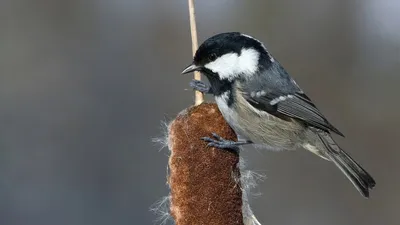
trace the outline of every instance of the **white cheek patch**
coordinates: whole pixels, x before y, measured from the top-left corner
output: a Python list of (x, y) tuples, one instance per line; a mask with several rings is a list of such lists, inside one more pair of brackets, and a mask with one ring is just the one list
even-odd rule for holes
[(221, 79), (225, 79), (232, 80), (238, 76), (242, 74), (243, 75), (251, 75), (255, 73), (258, 69), (259, 53), (255, 50), (251, 48), (247, 49), (242, 49), (240, 56), (236, 53), (229, 53), (221, 56), (214, 61), (209, 63), (205, 65), (205, 68), (209, 69), (213, 72), (218, 74)]

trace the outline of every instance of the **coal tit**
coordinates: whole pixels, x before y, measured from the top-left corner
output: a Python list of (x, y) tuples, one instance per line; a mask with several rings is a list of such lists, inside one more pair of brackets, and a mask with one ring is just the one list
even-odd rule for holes
[(310, 99), (284, 69), (277, 60), (272, 57), (262, 42), (250, 36), (237, 32), (229, 32), (216, 35), (206, 40), (199, 48), (194, 57), (193, 63), (181, 73), (185, 74), (194, 71), (199, 71), (208, 78), (210, 85), (194, 79), (190, 85), (196, 90), (214, 95), (217, 104), (225, 119), (242, 140), (236, 141), (226, 140), (216, 134), (212, 134), (214, 138), (206, 137), (202, 138), (211, 146), (222, 148), (234, 148), (239, 145), (250, 144), (258, 144), (274, 149), (292, 149), (303, 148), (325, 159), (333, 162), (347, 177), (364, 197), (369, 197), (369, 190), (375, 186), (375, 181), (369, 174), (342, 149), (332, 139), (331, 132), (342, 136), (344, 135), (326, 119)]

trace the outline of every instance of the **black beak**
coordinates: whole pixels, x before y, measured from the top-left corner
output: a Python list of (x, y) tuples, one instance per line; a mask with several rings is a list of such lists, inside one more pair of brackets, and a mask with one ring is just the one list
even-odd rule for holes
[(191, 64), (183, 70), (181, 74), (186, 74), (194, 71), (198, 71), (202, 69), (202, 67), (201, 66), (197, 66), (193, 63)]

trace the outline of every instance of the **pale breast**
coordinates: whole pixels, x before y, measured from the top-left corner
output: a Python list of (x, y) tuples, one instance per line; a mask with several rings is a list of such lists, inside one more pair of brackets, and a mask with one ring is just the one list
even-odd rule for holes
[(246, 101), (241, 93), (236, 93), (233, 95), (234, 99), (233, 103), (230, 108), (226, 103), (225, 98), (229, 96), (224, 96), (216, 97), (216, 101), (225, 119), (236, 132), (239, 135), (257, 144), (266, 145), (269, 147), (276, 149), (291, 149), (295, 148), (301, 144), (305, 134), (305, 126), (294, 120), (286, 121), (263, 111), (257, 110)]

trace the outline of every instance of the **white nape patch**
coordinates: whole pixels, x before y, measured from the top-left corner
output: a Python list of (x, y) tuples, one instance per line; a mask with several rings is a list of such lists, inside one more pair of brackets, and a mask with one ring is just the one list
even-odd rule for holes
[(271, 62), (275, 62), (275, 60), (272, 56), (268, 51), (264, 44), (262, 44), (264, 43), (255, 38), (249, 35), (241, 33), (242, 36), (252, 39), (256, 41), (261, 44), (261, 45), (268, 54), (269, 57)]
[(231, 81), (235, 78), (240, 75), (250, 76), (258, 70), (259, 52), (254, 49), (250, 48), (248, 49), (242, 49), (240, 56), (236, 53), (228, 53), (205, 65), (205, 68), (209, 69), (213, 72), (218, 74), (221, 79), (227, 79)]
[(284, 101), (288, 98), (292, 98), (295, 96), (291, 95), (287, 95), (285, 96), (281, 96), (276, 98), (272, 100), (271, 99), (270, 105), (275, 105), (280, 102), (283, 101)]

